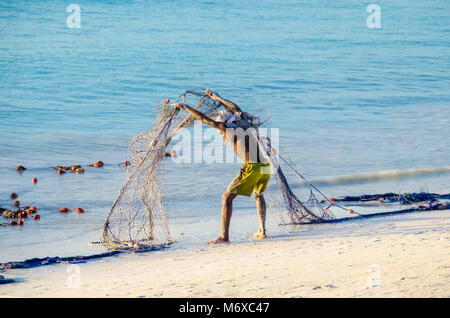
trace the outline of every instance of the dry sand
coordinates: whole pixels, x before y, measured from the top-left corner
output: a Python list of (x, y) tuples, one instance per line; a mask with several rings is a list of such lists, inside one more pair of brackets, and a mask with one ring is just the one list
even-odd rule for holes
[(173, 248), (162, 251), (139, 254), (123, 254), (119, 256), (77, 265), (61, 264), (25, 270), (12, 270), (2, 273), (8, 278), (16, 278), (18, 282), (0, 287), (0, 296), (39, 297), (286, 297), (450, 297), (450, 211), (443, 211), (423, 212), (328, 225), (292, 228), (288, 234), (261, 241), (248, 241), (192, 250), (184, 250)]

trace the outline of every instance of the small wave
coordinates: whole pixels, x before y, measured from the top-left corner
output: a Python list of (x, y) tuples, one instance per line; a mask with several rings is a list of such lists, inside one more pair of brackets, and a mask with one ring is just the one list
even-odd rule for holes
[(417, 168), (413, 169), (409, 169), (399, 170), (401, 169), (388, 170), (364, 174), (347, 176), (338, 177), (327, 179), (322, 179), (311, 181), (316, 184), (328, 185), (329, 184), (356, 183), (376, 181), (378, 180), (406, 178), (421, 175), (427, 175), (439, 173), (450, 173), (450, 166), (443, 166), (441, 167)]

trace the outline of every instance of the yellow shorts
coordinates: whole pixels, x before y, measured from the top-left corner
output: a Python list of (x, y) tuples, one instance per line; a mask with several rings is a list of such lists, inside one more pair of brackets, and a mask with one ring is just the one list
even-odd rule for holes
[(229, 192), (234, 194), (250, 196), (254, 190), (256, 194), (262, 194), (265, 190), (269, 181), (270, 177), (270, 163), (257, 163), (245, 162), (238, 176), (232, 181), (227, 190)]

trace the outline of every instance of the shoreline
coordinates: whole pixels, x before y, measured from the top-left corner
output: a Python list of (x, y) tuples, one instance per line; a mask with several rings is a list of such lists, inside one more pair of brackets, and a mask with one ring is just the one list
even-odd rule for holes
[(16, 283), (5, 285), (0, 289), (0, 297), (450, 297), (450, 214), (448, 210), (442, 210), (329, 225), (307, 228), (303, 226), (294, 227), (289, 234), (276, 236), (264, 241), (253, 240), (190, 250), (172, 249), (139, 254), (121, 254), (115, 257), (79, 264), (62, 264), (26, 269), (7, 270), (3, 273), (6, 278), (17, 279)]

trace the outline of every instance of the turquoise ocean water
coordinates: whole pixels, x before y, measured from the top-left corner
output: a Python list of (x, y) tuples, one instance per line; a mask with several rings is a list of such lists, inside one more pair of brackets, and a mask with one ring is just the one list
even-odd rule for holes
[[(127, 143), (133, 136), (150, 128), (159, 104), (166, 98), (174, 99), (185, 90), (198, 87), (209, 88), (232, 100), (249, 111), (272, 113), (269, 126), (280, 129), (280, 148), (292, 159), (308, 179), (315, 180), (382, 171), (450, 166), (450, 3), (446, 1), (375, 1), (381, 10), (381, 29), (371, 29), (366, 26), (368, 2), (360, 1), (79, 1), (82, 28), (67, 28), (68, 2), (58, 1), (0, 1), (0, 207), (11, 207), (10, 192), (18, 192), (20, 201), (39, 206), (42, 219), (37, 222), (28, 219), (24, 227), (0, 227), (0, 261), (24, 259), (28, 257), (85, 254), (102, 249), (88, 244), (98, 239), (107, 212), (125, 178), (124, 169), (117, 164), (127, 159)], [(170, 227), (179, 247), (200, 244), (219, 233), (221, 193), (238, 172), (239, 163), (223, 165), (202, 163), (177, 165), (168, 161), (165, 168), (169, 177), (166, 181)], [(353, 184), (326, 184), (322, 191), (332, 196), (381, 192), (418, 191), (450, 192), (450, 173), (439, 173)], [(252, 199), (241, 198), (237, 201), (232, 227), (232, 238), (238, 242), (247, 239), (258, 226)], [(59, 164), (88, 164), (102, 159), (106, 164), (103, 169), (88, 169), (84, 175), (67, 174), (59, 177), (50, 167)], [(85, 215), (59, 215), (59, 207), (84, 207)], [(24, 165), (29, 169), (20, 175), (15, 170), (16, 165)], [(273, 225), (268, 232), (284, 231)], [(33, 176), (39, 179), (37, 186), (30, 183)]]

